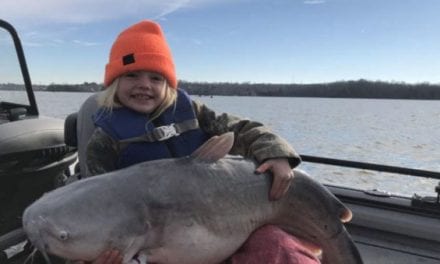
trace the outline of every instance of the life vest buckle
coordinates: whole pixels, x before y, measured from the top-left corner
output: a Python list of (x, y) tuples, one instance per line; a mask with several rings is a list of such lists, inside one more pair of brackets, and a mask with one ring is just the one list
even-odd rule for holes
[(171, 123), (173, 124), (158, 127), (156, 128), (152, 131), (153, 133), (154, 138), (158, 141), (163, 141), (175, 136), (178, 136), (179, 134), (176, 129), (176, 127), (174, 123)]

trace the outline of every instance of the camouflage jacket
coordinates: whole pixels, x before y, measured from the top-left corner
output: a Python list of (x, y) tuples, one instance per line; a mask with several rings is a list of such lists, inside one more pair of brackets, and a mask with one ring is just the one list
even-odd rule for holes
[[(219, 135), (228, 132), (234, 132), (235, 138), (234, 145), (229, 154), (237, 155), (241, 155), (248, 158), (255, 159), (259, 164), (270, 158), (287, 158), (292, 168), (297, 166), (300, 162), (300, 157), (289, 144), (287, 141), (273, 133), (269, 128), (258, 122), (252, 121), (228, 114), (224, 113), (219, 114), (209, 108), (205, 105), (197, 101), (193, 101), (194, 110), (201, 129), (211, 135)], [(100, 128), (97, 128), (92, 135), (88, 144), (86, 152), (87, 166), (91, 174), (82, 176), (90, 176), (116, 170), (116, 166), (119, 155), (119, 148), (117, 142)]]

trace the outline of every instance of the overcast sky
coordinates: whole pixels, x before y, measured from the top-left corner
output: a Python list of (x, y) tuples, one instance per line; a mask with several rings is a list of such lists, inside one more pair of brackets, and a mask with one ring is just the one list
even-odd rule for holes
[(423, 82), (440, 83), (440, 0), (434, 0), (195, 0), (158, 1), (154, 0), (1, 0), (0, 18), (8, 21), (15, 26), (22, 40), (32, 81), (36, 84), (102, 82), (110, 47), (118, 33), (125, 28), (143, 19), (154, 19), (161, 24), (172, 50), (179, 79), (188, 81), (274, 83), (313, 83), (363, 79), (414, 83)]

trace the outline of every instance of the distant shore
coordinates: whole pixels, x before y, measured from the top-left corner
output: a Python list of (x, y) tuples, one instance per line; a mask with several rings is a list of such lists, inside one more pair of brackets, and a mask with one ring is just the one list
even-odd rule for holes
[[(319, 97), (342, 98), (371, 98), (394, 99), (417, 99), (440, 100), (440, 84), (421, 83), (417, 84), (409, 84), (401, 82), (393, 82), (371, 81), (361, 79), (354, 81), (341, 81), (329, 83), (305, 84), (281, 84), (259, 83), (215, 83), (179, 81), (179, 88), (186, 90), (189, 94), (208, 96), (218, 95), (231, 96), (267, 96), (290, 97)], [(33, 85), (34, 91), (67, 92), (96, 92), (103, 89), (102, 84), (86, 82), (82, 84), (61, 84), (39, 85)], [(0, 84), (0, 90), (15, 90), (22, 89), (22, 85), (12, 84)]]

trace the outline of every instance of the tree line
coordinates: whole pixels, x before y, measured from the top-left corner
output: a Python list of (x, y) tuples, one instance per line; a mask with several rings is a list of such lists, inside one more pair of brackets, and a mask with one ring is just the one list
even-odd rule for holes
[[(362, 79), (353, 81), (341, 81), (328, 83), (308, 84), (281, 84), (259, 83), (228, 83), (196, 82), (180, 81), (178, 86), (193, 95), (213, 96), (213, 95), (236, 96), (267, 96), (290, 97), (320, 97), (343, 98), (375, 98), (398, 99), (427, 99), (436, 100), (440, 99), (440, 84), (421, 83), (417, 84), (409, 84), (401, 82), (394, 82), (372, 81)], [(102, 84), (86, 82), (82, 84), (64, 84), (34, 85), (33, 89), (37, 91), (48, 91), (55, 92), (59, 91), (70, 92), (95, 92), (103, 89)], [(0, 90), (16, 90), (19, 85), (11, 84), (0, 84)]]
[(262, 84), (240, 83), (203, 83), (181, 82), (180, 87), (186, 90), (191, 94), (204, 95), (227, 95), (250, 96), (268, 96), (291, 97), (319, 97), (342, 98), (375, 98), (398, 99), (440, 99), (440, 85), (436, 85), (427, 83), (413, 84), (384, 82), (382, 81), (370, 81), (362, 79), (355, 81), (342, 81), (329, 83), (311, 84)]

